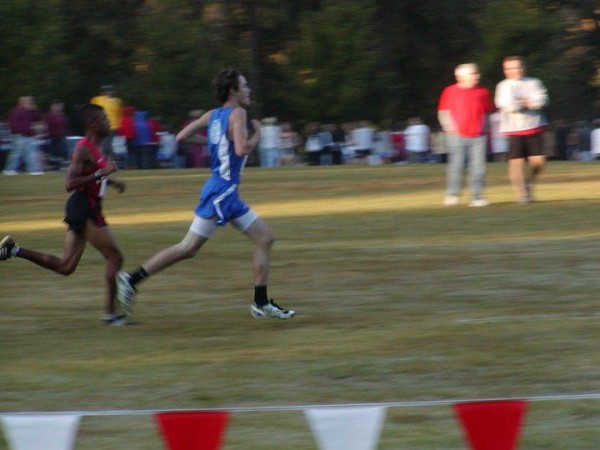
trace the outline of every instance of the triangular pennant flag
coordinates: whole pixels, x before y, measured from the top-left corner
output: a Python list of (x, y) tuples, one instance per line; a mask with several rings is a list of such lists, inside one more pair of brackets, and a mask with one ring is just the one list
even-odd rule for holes
[(0, 417), (5, 433), (10, 450), (73, 450), (80, 420), (80, 415), (60, 415), (5, 415)]
[(526, 401), (492, 401), (488, 402), (454, 404), (454, 410), (461, 422), (466, 432), (466, 439), (473, 450), (512, 450), (516, 449), (527, 403)]
[(385, 407), (328, 407), (326, 408), (313, 408), (305, 410), (305, 415), (320, 450), (373, 450), (377, 448), (386, 413)]
[(160, 427), (167, 450), (218, 450), (220, 447), (224, 430), (228, 421), (229, 413), (225, 412), (176, 412), (172, 413), (160, 413), (155, 416)]

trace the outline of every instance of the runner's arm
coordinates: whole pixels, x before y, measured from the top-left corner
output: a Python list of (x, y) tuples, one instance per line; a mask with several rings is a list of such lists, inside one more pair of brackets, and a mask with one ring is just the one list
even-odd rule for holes
[(207, 142), (205, 138), (202, 142), (194, 142), (196, 139), (198, 131), (203, 128), (207, 127), (210, 117), (212, 110), (205, 113), (198, 119), (190, 123), (179, 132), (176, 137), (177, 142), (183, 142), (202, 143)]
[(117, 170), (117, 167), (113, 160), (108, 160), (105, 167), (93, 173), (87, 175), (83, 174), (87, 162), (90, 165), (92, 162), (91, 155), (88, 149), (84, 145), (80, 145), (75, 148), (65, 180), (65, 189), (70, 192), (94, 180), (107, 176)]
[(126, 188), (126, 184), (123, 182), (119, 180), (115, 179), (108, 179), (107, 181), (108, 185), (112, 185), (119, 193), (123, 193), (124, 192)]
[(230, 120), (232, 139), (234, 143), (235, 153), (239, 156), (244, 156), (250, 154), (254, 149), (258, 143), (260, 138), (260, 122), (257, 120), (252, 120), (252, 125), (254, 129), (253, 135), (248, 140), (248, 133), (246, 125), (247, 117), (246, 109), (241, 108), (237, 108), (231, 113)]

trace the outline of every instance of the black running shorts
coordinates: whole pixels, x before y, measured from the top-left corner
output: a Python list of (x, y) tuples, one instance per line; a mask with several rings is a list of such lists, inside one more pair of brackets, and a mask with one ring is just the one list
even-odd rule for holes
[(88, 219), (90, 219), (99, 226), (106, 226), (107, 224), (102, 213), (101, 199), (90, 197), (81, 192), (75, 191), (68, 200), (65, 206), (65, 213), (66, 215), (64, 220), (68, 225), (70, 230), (81, 232), (84, 228)]
[(543, 132), (539, 132), (531, 135), (509, 135), (509, 144), (508, 159), (517, 159), (526, 158), (530, 156), (535, 156), (544, 155), (543, 146)]

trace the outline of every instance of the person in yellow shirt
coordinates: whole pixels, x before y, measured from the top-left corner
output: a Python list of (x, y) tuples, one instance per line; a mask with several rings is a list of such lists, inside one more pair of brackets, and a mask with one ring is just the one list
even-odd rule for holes
[(113, 85), (103, 85), (100, 90), (100, 94), (94, 97), (90, 101), (90, 103), (100, 106), (104, 109), (108, 118), (110, 126), (110, 133), (102, 142), (101, 147), (104, 153), (109, 156), (113, 156), (112, 142), (113, 138), (119, 131), (121, 127), (121, 122), (123, 115), (123, 104), (120, 98), (116, 96), (116, 90)]

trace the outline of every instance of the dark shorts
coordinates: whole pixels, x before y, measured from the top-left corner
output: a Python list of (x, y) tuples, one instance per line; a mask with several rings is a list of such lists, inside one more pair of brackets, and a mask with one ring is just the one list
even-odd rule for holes
[(530, 156), (537, 156), (544, 155), (543, 146), (543, 133), (541, 132), (529, 135), (509, 135), (509, 144), (508, 159), (517, 159), (526, 158)]
[(68, 225), (70, 230), (80, 233), (85, 227), (87, 220), (90, 219), (98, 226), (106, 226), (107, 224), (103, 215), (102, 214), (102, 209), (101, 200), (94, 197), (90, 197), (81, 192), (77, 191), (71, 195), (65, 206), (65, 213), (66, 215), (64, 220)]

